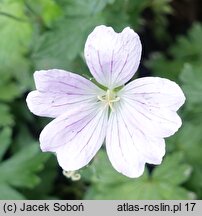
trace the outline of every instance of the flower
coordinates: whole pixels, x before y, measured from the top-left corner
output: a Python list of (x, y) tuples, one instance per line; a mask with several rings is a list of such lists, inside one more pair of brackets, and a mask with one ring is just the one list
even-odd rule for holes
[(67, 171), (75, 171), (88, 164), (100, 148), (105, 140), (107, 153), (113, 167), (119, 172), (131, 178), (138, 177), (144, 172), (145, 163), (154, 164), (160, 164), (165, 153), (165, 143), (164, 138), (172, 135), (178, 130), (181, 125), (181, 120), (176, 111), (181, 107), (185, 100), (184, 94), (178, 85), (174, 82), (167, 79), (156, 77), (150, 77), (140, 78), (126, 84), (133, 76), (137, 70), (140, 60), (142, 47), (139, 37), (131, 28), (127, 27), (120, 33), (116, 33), (112, 28), (102, 25), (95, 28), (92, 33), (88, 36), (85, 46), (84, 55), (90, 71), (98, 85), (83, 77), (77, 74), (58, 69), (35, 71), (34, 78), (37, 90), (30, 92), (27, 98), (27, 103), (30, 111), (39, 116), (53, 117), (56, 118), (44, 128), (40, 135), (40, 146), (43, 151), (55, 152), (60, 166)]

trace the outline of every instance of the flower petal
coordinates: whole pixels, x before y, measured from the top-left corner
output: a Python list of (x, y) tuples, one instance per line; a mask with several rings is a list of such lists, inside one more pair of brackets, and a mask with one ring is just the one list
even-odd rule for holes
[(135, 73), (139, 65), (141, 54), (142, 46), (139, 37), (133, 30), (128, 27), (124, 29), (121, 33), (116, 33), (112, 28), (102, 25), (95, 28), (93, 32), (89, 35), (86, 42), (84, 51), (87, 64), (92, 74), (97, 81), (98, 82), (105, 86), (112, 89), (122, 85), (129, 81)]
[(108, 109), (103, 107), (101, 103), (84, 108), (75, 110), (75, 109), (65, 113), (54, 120), (45, 127), (40, 136), (40, 142), (42, 151), (51, 151), (56, 152), (57, 158), (60, 165), (63, 169), (67, 171), (71, 171), (76, 170), (84, 166), (89, 163), (89, 162), (100, 148), (102, 144), (106, 134), (106, 128), (108, 116)]
[(74, 107), (82, 106), (85, 103), (91, 103), (97, 101), (97, 94), (103, 94), (103, 90), (102, 90), (88, 80), (79, 75), (69, 72), (64, 71), (62, 70), (54, 69), (52, 70), (47, 70), (37, 71), (34, 73), (34, 77), (37, 90), (29, 93), (26, 100), (29, 108), (34, 114), (41, 116), (56, 117), (66, 112), (69, 108), (74, 109)]
[(128, 84), (119, 92), (119, 96), (122, 100), (124, 104), (124, 109), (128, 114), (133, 116), (134, 122), (138, 127), (141, 131), (149, 136), (162, 137), (167, 137), (172, 135), (178, 130), (182, 123), (180, 118), (176, 112), (183, 103), (184, 103), (185, 99), (183, 92), (177, 84), (169, 80), (161, 78), (155, 77), (147, 77), (138, 79)]
[(122, 119), (132, 137), (135, 141), (134, 142), (136, 145), (136, 147), (140, 153), (141, 154), (143, 155), (145, 162), (155, 164), (160, 164), (162, 160), (162, 158), (165, 154), (165, 140), (162, 138), (150, 136), (150, 134), (146, 133), (139, 128), (139, 124), (137, 124), (137, 121), (134, 121), (135, 119), (132, 113), (132, 116), (131, 113), (124, 109), (125, 105), (123, 101), (119, 104), (119, 112)]
[(185, 101), (185, 97), (180, 87), (174, 82), (164, 78), (154, 77), (143, 77), (145, 78), (140, 78), (133, 81), (126, 85), (120, 92), (121, 93), (126, 94), (125, 93), (129, 96), (134, 96), (139, 99), (137, 100), (143, 102), (150, 106), (161, 107), (167, 108), (171, 110), (176, 111), (183, 105)]
[(116, 109), (116, 112), (111, 113), (108, 124), (108, 126), (106, 138), (106, 147), (108, 156), (111, 162), (113, 167), (119, 172), (127, 176), (132, 178), (134, 177), (138, 177), (143, 174), (145, 162), (144, 161), (141, 154), (139, 154), (138, 150), (137, 150), (133, 140), (127, 128), (127, 125), (125, 125), (119, 112)]
[(129, 116), (122, 108), (121, 102), (116, 108), (116, 112), (111, 113), (109, 121), (108, 129), (106, 139), (106, 146), (108, 155), (111, 162), (115, 169), (120, 172), (127, 176), (132, 178), (139, 177), (143, 172), (145, 163), (160, 164), (165, 153), (165, 144), (164, 140), (160, 138), (156, 138), (148, 137), (141, 131), (136, 127), (131, 120), (131, 116)]

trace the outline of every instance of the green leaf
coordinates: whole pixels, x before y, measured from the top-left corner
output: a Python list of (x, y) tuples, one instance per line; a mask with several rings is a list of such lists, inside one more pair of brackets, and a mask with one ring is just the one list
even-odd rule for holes
[(162, 13), (160, 14), (166, 13), (164, 14), (169, 14), (173, 11), (172, 10), (170, 3), (172, 0), (153, 0), (151, 3), (153, 10), (155, 10), (156, 13)]
[(197, 195), (197, 198), (201, 200), (202, 198), (202, 172), (201, 165), (195, 164), (193, 167), (193, 172), (190, 179), (189, 180), (186, 184), (186, 187), (190, 190), (195, 191)]
[(104, 152), (100, 151), (98, 155), (95, 159), (92, 165), (84, 170), (82, 176), (88, 181), (93, 183), (87, 192), (85, 198), (88, 199), (189, 199), (193, 198), (193, 194), (181, 186), (180, 186), (184, 181), (185, 183), (190, 176), (191, 172), (191, 167), (185, 163), (181, 154), (173, 154), (169, 156), (164, 160), (162, 164), (156, 167), (153, 172), (149, 175), (146, 168), (144, 174), (140, 177), (136, 179), (128, 178), (116, 172), (111, 166)]
[(0, 83), (0, 100), (5, 101), (11, 101), (22, 93), (22, 88), (14, 82), (10, 82), (8, 83), (4, 83), (2, 86)]
[(21, 58), (21, 57), (27, 49), (27, 47), (30, 41), (31, 35), (31, 27), (24, 13), (23, 9), (24, 5), (22, 1), (10, 1), (12, 0), (6, 1), (5, 0), (0, 2), (0, 30), (1, 28), (0, 35), (0, 48), (1, 46), (0, 53), (0, 60), (1, 68), (5, 65), (7, 66), (11, 64), (17, 60), (15, 59)]
[[(0, 163), (0, 170), (1, 174), (0, 179), (0, 188), (1, 192), (0, 195), (0, 199), (25, 199), (24, 195), (23, 195), (15, 189), (17, 188), (32, 188), (38, 184), (40, 183), (40, 179), (36, 174), (40, 171), (41, 171), (43, 167), (43, 163), (48, 159), (49, 155), (45, 155), (39, 152), (38, 145), (36, 144), (31, 144), (33, 145), (26, 146), (26, 147), (9, 158), (5, 160)], [(2, 155), (3, 155), (8, 147), (8, 140), (5, 139), (4, 142), (6, 141), (7, 143), (7, 147), (4, 143), (4, 147), (2, 147), (3, 153), (2, 151)], [(7, 131), (3, 133), (10, 133)], [(7, 134), (3, 134), (4, 136)], [(5, 138), (7, 137), (2, 137)]]
[(183, 83), (182, 87), (185, 93), (187, 100), (187, 107), (189, 110), (193, 110), (195, 109), (199, 111), (200, 112), (202, 108), (202, 84), (201, 86), (202, 80), (202, 75), (201, 70), (202, 72), (202, 66), (194, 66), (190, 64), (185, 64), (183, 69), (180, 75), (180, 78)]
[(51, 31), (44, 34), (40, 37), (38, 43), (35, 47), (34, 54), (33, 52), (33, 57), (37, 65), (37, 67), (41, 67), (45, 68), (52, 67), (65, 68), (65, 64), (67, 65), (70, 61), (74, 60), (77, 56), (83, 52), (85, 42), (88, 34), (98, 23), (102, 23), (102, 19), (99, 17), (95, 17), (93, 20), (92, 17), (83, 17), (82, 20), (79, 18), (75, 18), (69, 19), (65, 18), (60, 20), (55, 24), (55, 28)]
[(183, 153), (185, 156), (188, 163), (193, 164), (201, 165), (202, 166), (201, 156), (202, 154), (202, 144), (201, 146), (202, 140), (201, 134), (202, 128), (202, 124), (199, 124), (195, 125), (195, 124), (190, 122), (184, 121), (183, 127), (181, 129), (178, 133), (176, 137), (176, 141), (173, 143), (179, 151), (183, 152)]
[(93, 0), (95, 1), (89, 0), (73, 0), (75, 1), (69, 0), (59, 0), (60, 4), (64, 7), (65, 7), (65, 13), (69, 16), (87, 16), (96, 14), (100, 12), (105, 8), (107, 4), (111, 4), (115, 2), (115, 0)]
[[(197, 198), (200, 199), (202, 198), (202, 183), (201, 185), (202, 180), (201, 169), (202, 163), (201, 159), (202, 151), (202, 136), (201, 138), (202, 125), (200, 120), (195, 123), (195, 121), (193, 121), (193, 115), (190, 115), (191, 119), (192, 120), (184, 120), (182, 128), (179, 131), (173, 138), (168, 140), (167, 146), (170, 146), (172, 149), (172, 151), (180, 151), (183, 156), (186, 160), (186, 162), (190, 164), (192, 168), (192, 172), (190, 177), (186, 183), (184, 184), (187, 189), (193, 191), (197, 194)], [(200, 119), (200, 116), (196, 116), (198, 121), (198, 119)]]
[(17, 133), (14, 139), (13, 138), (13, 142), (16, 144), (11, 146), (11, 152), (15, 153), (16, 152), (24, 148), (25, 147), (27, 147), (27, 143), (34, 143), (35, 141), (33, 137), (33, 134), (29, 131), (29, 127), (28, 129), (27, 126), (20, 122), (17, 123), (18, 130), (17, 128)]
[(1, 103), (0, 104), (0, 127), (9, 126), (13, 125), (14, 122), (13, 117), (10, 113), (9, 106), (5, 104)]
[(172, 155), (168, 155), (165, 159), (162, 165), (159, 166), (155, 169), (154, 170), (152, 177), (158, 181), (165, 182), (174, 185), (179, 185), (187, 181), (187, 180), (190, 176), (192, 169), (190, 165), (184, 163), (184, 165), (182, 162), (184, 158), (182, 153), (173, 153)]
[(177, 59), (184, 60), (184, 62), (191, 62), (198, 61), (202, 60), (202, 51), (201, 46), (202, 48), (202, 42), (200, 39), (202, 32), (202, 25), (198, 23), (195, 23), (191, 28), (188, 33), (187, 36), (182, 36), (178, 37), (176, 45), (172, 46), (170, 50), (171, 54), (177, 58)]
[[(119, 184), (120, 183), (126, 182), (130, 179), (115, 171), (109, 162), (108, 158), (106, 156), (106, 152), (102, 150), (95, 156), (93, 163), (81, 172), (82, 175), (86, 180), (94, 182), (95, 184), (100, 183), (103, 185)], [(116, 181), (113, 180), (116, 179)]]
[(105, 17), (106, 23), (107, 25), (111, 26), (118, 32), (122, 31), (126, 26), (130, 26), (134, 28), (136, 31), (142, 26), (144, 22), (142, 16), (141, 18), (141, 14), (148, 6), (150, 1), (146, 0), (126, 1), (120, 0), (116, 0), (114, 4), (110, 5), (107, 6), (102, 12), (102, 16)]
[(8, 184), (17, 187), (26, 187), (31, 188), (38, 184), (40, 180), (39, 177), (37, 177), (36, 173), (41, 170), (43, 169), (43, 164), (48, 158), (49, 154), (43, 154), (39, 152), (39, 149), (37, 144), (33, 144), (26, 147), (20, 151), (7, 160), (2, 162), (0, 165), (0, 171), (1, 175), (0, 179), (0, 183)]
[(0, 161), (1, 161), (10, 144), (11, 140), (11, 129), (8, 127), (6, 127), (1, 130), (0, 128)]
[[(188, 163), (192, 166), (192, 172), (190, 177), (186, 183), (185, 185), (187, 189), (191, 190), (196, 192), (198, 199), (202, 199), (202, 183), (201, 185), (202, 179), (201, 171), (202, 163), (201, 159), (202, 151), (202, 138), (201, 136), (202, 126), (201, 122), (195, 124), (195, 122), (188, 121), (184, 121), (183, 125), (179, 132), (175, 135), (175, 139), (168, 143), (168, 146), (172, 145), (174, 150), (176, 151), (180, 151), (184, 156), (184, 157)], [(178, 168), (177, 171), (179, 170)]]
[(9, 79), (5, 82), (1, 82), (0, 87), (0, 93), (1, 91), (0, 99), (3, 100), (10, 101), (14, 98), (18, 96), (31, 85), (30, 75), (28, 71), (30, 66), (29, 60), (24, 57), (28, 55), (31, 39), (32, 33), (31, 22), (29, 22), (28, 18), (25, 14), (24, 9), (24, 1), (20, 0), (19, 1), (7, 0), (2, 0), (0, 3), (0, 39), (0, 66), (1, 64), (0, 72), (1, 76), (5, 76), (9, 75)]
[(37, 24), (41, 24), (42, 21), (46, 26), (51, 27), (53, 22), (59, 18), (62, 14), (62, 8), (53, 0), (42, 0), (44, 1), (38, 0), (33, 1), (31, 0), (26, 0), (25, 5), (25, 6), (30, 13), (30, 15), (34, 17), (35, 21), (40, 22)]
[(55, 194), (52, 194), (53, 190), (55, 190), (55, 183), (58, 172), (58, 164), (55, 156), (53, 155), (51, 155), (45, 164), (45, 166), (43, 170), (43, 172), (41, 172), (39, 176), (40, 178), (40, 183), (34, 189), (28, 189), (23, 191), (27, 198), (30, 199), (58, 199)]
[(180, 71), (181, 71), (183, 63), (182, 62), (177, 60), (173, 61), (168, 60), (165, 56), (161, 53), (156, 52), (156, 53), (151, 54), (150, 59), (147, 61), (145, 63), (147, 67), (151, 68), (153, 73), (157, 76), (168, 78), (172, 80), (176, 80), (178, 76)]
[(94, 28), (96, 26), (105, 23), (105, 17), (101, 13), (107, 4), (112, 4), (115, 0), (94, 0), (96, 1), (87, 0), (83, 1), (79, 0), (72, 1), (66, 0), (68, 1), (59, 0), (57, 2), (64, 11), (64, 15), (57, 20), (52, 24), (52, 28), (40, 35), (35, 46), (32, 55), (32, 57), (36, 65), (36, 68), (61, 68), (71, 70), (72, 68), (73, 62), (77, 57), (82, 55), (84, 49), (84, 45), (88, 35)]
[[(161, 198), (167, 200), (179, 200), (196, 199), (196, 194), (190, 191), (189, 191), (183, 187), (175, 186), (162, 182), (161, 182), (156, 189), (158, 190), (160, 194), (161, 194)], [(158, 198), (159, 200), (160, 198), (160, 197)]]
[(25, 200), (25, 197), (20, 193), (16, 190), (12, 188), (6, 184), (0, 184), (0, 192), (1, 190), (0, 196), (0, 200)]
[(179, 36), (177, 39), (176, 43), (173, 44), (168, 50), (169, 58), (164, 54), (153, 54), (150, 59), (150, 60), (145, 64), (152, 69), (155, 75), (158, 75), (173, 79), (177, 79), (185, 63), (189, 63), (197, 66), (201, 65), (202, 57), (202, 42), (200, 38), (202, 34), (202, 25), (197, 23), (191, 27), (191, 28), (185, 36)]

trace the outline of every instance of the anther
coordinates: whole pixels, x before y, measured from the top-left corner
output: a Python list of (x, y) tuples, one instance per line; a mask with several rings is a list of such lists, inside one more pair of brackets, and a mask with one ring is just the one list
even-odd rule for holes
[(108, 106), (109, 106), (112, 111), (114, 111), (113, 104), (115, 102), (119, 101), (120, 99), (120, 97), (116, 97), (116, 96), (113, 91), (111, 91), (108, 89), (106, 93), (106, 95), (101, 96), (97, 96), (98, 100), (103, 101), (101, 102), (105, 102), (105, 107)]

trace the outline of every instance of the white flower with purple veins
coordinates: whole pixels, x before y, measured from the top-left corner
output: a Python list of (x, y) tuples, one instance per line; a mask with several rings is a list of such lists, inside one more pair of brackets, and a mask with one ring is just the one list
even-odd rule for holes
[(164, 138), (172, 135), (178, 130), (182, 123), (180, 118), (176, 112), (182, 105), (185, 100), (184, 94), (177, 84), (167, 79), (156, 77), (148, 77), (136, 79), (125, 85), (133, 76), (137, 70), (140, 60), (142, 47), (139, 37), (131, 28), (127, 27), (120, 33), (116, 33), (112, 28), (101, 25), (95, 28), (92, 33), (88, 36), (85, 46), (84, 55), (90, 71), (98, 85), (79, 75), (62, 70), (55, 69), (38, 71), (34, 73), (34, 78), (37, 90), (30, 92), (27, 98), (27, 103), (30, 110), (36, 115), (56, 118), (44, 128), (40, 136), (40, 144), (42, 151), (46, 151), (55, 152), (60, 166), (67, 171), (75, 171), (87, 165), (92, 159), (105, 141), (107, 153), (113, 167), (119, 172), (129, 177), (139, 177), (144, 171), (145, 163), (154, 164), (160, 164), (165, 153), (165, 143)]

